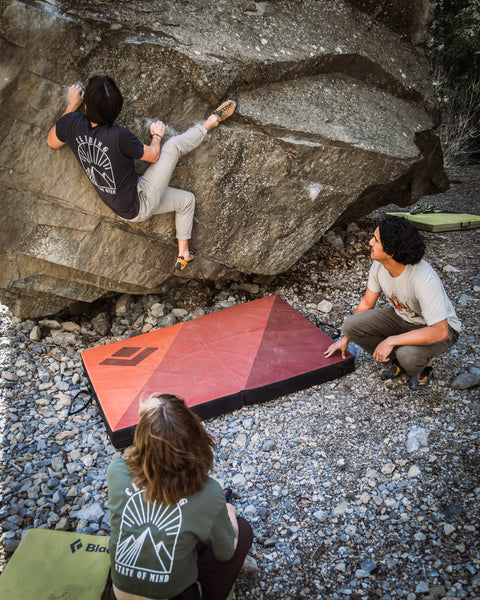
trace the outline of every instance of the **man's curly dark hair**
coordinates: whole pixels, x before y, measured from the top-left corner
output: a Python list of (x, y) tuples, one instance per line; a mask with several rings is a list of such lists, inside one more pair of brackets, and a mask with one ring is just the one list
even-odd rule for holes
[(425, 244), (418, 231), (412, 223), (406, 219), (394, 216), (384, 218), (379, 224), (380, 240), (386, 254), (390, 255), (396, 262), (406, 265), (418, 263), (423, 257), (425, 249)]

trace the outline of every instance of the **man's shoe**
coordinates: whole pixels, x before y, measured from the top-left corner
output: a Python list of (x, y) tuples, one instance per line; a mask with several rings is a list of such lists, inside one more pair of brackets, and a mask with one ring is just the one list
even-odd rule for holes
[(237, 108), (238, 104), (237, 98), (231, 97), (220, 105), (220, 106), (212, 112), (217, 117), (218, 123), (222, 122), (233, 114)]
[(380, 376), (383, 381), (390, 379), (398, 379), (401, 375), (405, 373), (404, 369), (400, 365), (396, 359), (393, 359), (388, 368), (381, 371)]
[(421, 373), (412, 377), (409, 383), (411, 389), (415, 391), (427, 387), (430, 383), (430, 382), (433, 377), (433, 366), (428, 366), (423, 369)]
[(195, 254), (191, 249), (189, 252), (191, 258), (187, 261), (183, 256), (179, 256), (177, 257), (175, 266), (176, 270), (184, 270), (187, 265), (192, 262), (195, 258)]

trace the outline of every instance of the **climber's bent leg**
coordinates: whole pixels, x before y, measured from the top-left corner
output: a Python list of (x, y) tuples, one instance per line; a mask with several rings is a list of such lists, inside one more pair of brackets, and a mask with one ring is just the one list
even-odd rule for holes
[(167, 190), (169, 182), (179, 158), (199, 146), (206, 136), (207, 130), (201, 125), (196, 125), (181, 134), (170, 138), (162, 148), (158, 161), (150, 166), (139, 180), (137, 188), (140, 202), (139, 215), (130, 221), (141, 222), (156, 214), (162, 214), (176, 209), (172, 205), (171, 199), (168, 198)]

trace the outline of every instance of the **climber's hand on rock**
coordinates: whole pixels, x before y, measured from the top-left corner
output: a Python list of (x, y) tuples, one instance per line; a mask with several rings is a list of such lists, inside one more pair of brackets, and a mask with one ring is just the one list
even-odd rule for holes
[(163, 122), (161, 121), (156, 121), (151, 124), (150, 128), (150, 132), (152, 136), (155, 134), (159, 135), (163, 138), (165, 131), (165, 126)]
[(82, 87), (78, 84), (74, 84), (69, 87), (68, 92), (68, 108), (72, 111), (77, 110), (82, 103), (84, 98), (84, 91)]

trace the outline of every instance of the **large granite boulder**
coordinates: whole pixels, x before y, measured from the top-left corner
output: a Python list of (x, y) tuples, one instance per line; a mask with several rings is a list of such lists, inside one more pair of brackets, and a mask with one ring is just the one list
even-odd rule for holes
[(433, 9), (431, 0), (392, 1), (378, 0), (348, 0), (349, 2), (370, 15), (376, 20), (384, 24), (409, 40), (421, 51), (428, 38), (428, 26), (433, 17)]
[[(286, 270), (333, 225), (346, 223), (392, 201), (404, 206), (447, 187), (436, 129), (439, 122), (427, 62), (415, 46), (424, 38), (428, 19), (423, 0), (397, 1), (397, 13), (376, 15), (382, 3), (334, 0), (208, 1), (139, 0), (132, 2), (75, 0), (51, 2), (7, 0), (2, 4), (0, 51), (2, 55), (0, 123), (0, 177), (2, 212), (0, 247), (0, 299), (21, 317), (51, 314), (78, 301), (90, 302), (110, 292), (142, 294), (160, 290), (177, 276), (212, 279), (233, 278), (241, 273), (271, 276)], [(126, 99), (119, 121), (148, 143), (150, 119), (163, 119), (172, 134), (204, 118), (221, 99), (234, 93), (240, 99), (239, 113), (213, 131), (201, 147), (180, 161), (171, 184), (195, 192), (197, 202), (192, 244), (198, 253), (196, 261), (180, 274), (173, 271), (176, 248), (172, 215), (157, 216), (142, 224), (123, 223), (100, 201), (68, 147), (52, 150), (46, 146), (46, 132), (66, 107), (67, 85), (99, 73), (114, 76)]]

